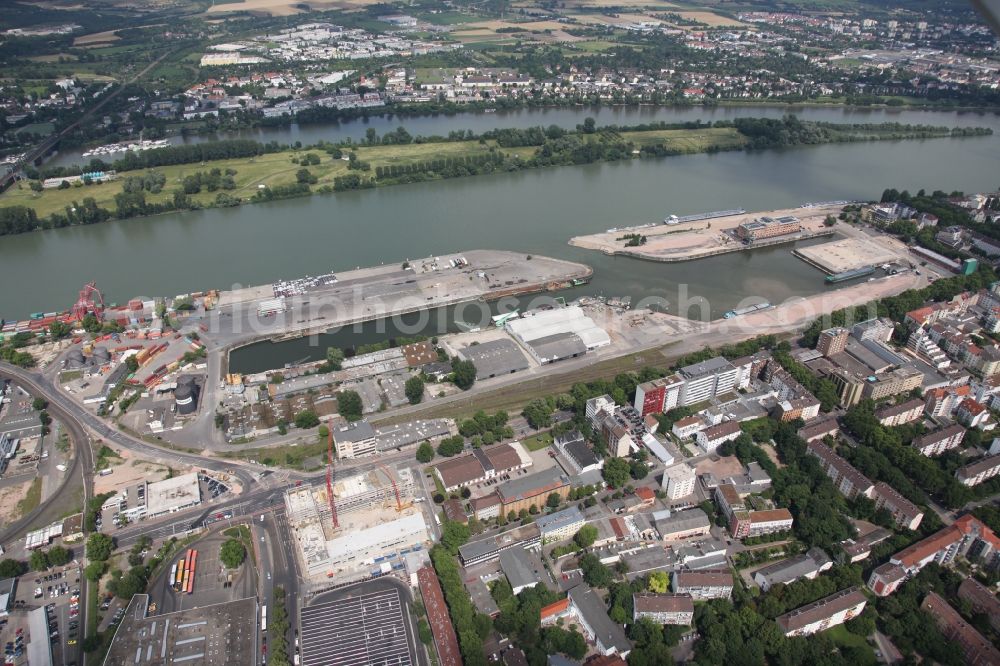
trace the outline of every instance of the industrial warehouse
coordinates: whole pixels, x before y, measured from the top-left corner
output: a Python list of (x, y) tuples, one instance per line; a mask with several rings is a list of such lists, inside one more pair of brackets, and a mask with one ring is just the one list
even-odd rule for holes
[(516, 340), (522, 344), (540, 365), (578, 356), (588, 351), (612, 344), (607, 332), (595, 324), (593, 320), (584, 313), (582, 306), (572, 305), (563, 308), (535, 311), (518, 318), (508, 320), (504, 327)]

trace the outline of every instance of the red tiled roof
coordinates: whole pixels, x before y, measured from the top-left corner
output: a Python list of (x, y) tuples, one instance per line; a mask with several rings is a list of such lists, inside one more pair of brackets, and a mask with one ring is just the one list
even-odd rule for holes
[(635, 495), (645, 501), (653, 501), (655, 497), (655, 493), (650, 488), (646, 487), (640, 487), (635, 489)]
[(455, 631), (451, 621), (438, 578), (433, 568), (428, 565), (418, 570), (418, 579), (424, 604), (432, 631), (440, 660), (441, 666), (463, 666)]
[(540, 609), (540, 619), (544, 619), (550, 616), (561, 614), (567, 610), (569, 606), (569, 599), (566, 598), (547, 605)]

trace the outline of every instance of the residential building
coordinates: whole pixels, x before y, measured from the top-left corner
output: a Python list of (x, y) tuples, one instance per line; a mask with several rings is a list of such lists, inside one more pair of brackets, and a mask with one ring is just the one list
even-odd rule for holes
[(876, 410), (874, 415), (881, 425), (889, 427), (902, 425), (916, 420), (920, 418), (924, 411), (924, 401), (920, 399), (912, 399), (896, 405), (882, 407)]
[(544, 583), (546, 576), (543, 563), (537, 553), (523, 548), (512, 548), (499, 553), (500, 568), (508, 580), (515, 595), (524, 590)]
[(955, 424), (914, 438), (911, 445), (924, 455), (930, 457), (939, 455), (947, 451), (958, 447), (964, 439), (966, 429), (960, 425)]
[(891, 537), (893, 533), (887, 529), (879, 527), (864, 534), (856, 539), (848, 539), (839, 543), (844, 555), (844, 558), (851, 563), (855, 563), (867, 559), (870, 555), (873, 547)]
[(970, 514), (966, 514), (950, 525), (893, 555), (890, 561), (903, 567), (909, 576), (914, 575), (932, 561), (946, 566), (960, 556), (972, 560), (982, 560), (988, 567), (1000, 562), (1000, 538), (987, 526)]
[(859, 493), (870, 499), (874, 497), (874, 484), (849, 463), (835, 453), (832, 449), (821, 442), (813, 441), (807, 443), (807, 451), (819, 458), (821, 465), (841, 494), (850, 499)]
[(539, 528), (543, 544), (568, 539), (574, 536), (578, 530), (586, 524), (586, 518), (576, 505), (554, 513), (539, 517), (534, 522)]
[(840, 327), (835, 327), (822, 331), (819, 335), (817, 342), (816, 349), (826, 357), (843, 352), (846, 348), (848, 338), (850, 333), (846, 328)]
[(843, 407), (848, 408), (858, 403), (861, 399), (864, 389), (864, 383), (861, 379), (844, 369), (839, 367), (834, 367), (826, 373), (826, 378), (832, 381), (837, 389), (839, 398), (839, 404)]
[(889, 342), (894, 331), (894, 324), (892, 320), (888, 318), (874, 318), (854, 325), (851, 332), (852, 336), (860, 341), (873, 340), (879, 342)]
[(686, 510), (672, 513), (667, 517), (655, 519), (655, 526), (664, 541), (674, 541), (709, 535), (711, 527), (711, 522), (708, 516), (699, 508)]
[(808, 424), (799, 429), (797, 435), (807, 442), (822, 440), (827, 436), (836, 437), (839, 433), (839, 425), (836, 418), (830, 417), (813, 423)]
[(875, 486), (875, 501), (876, 509), (886, 508), (891, 514), (898, 527), (914, 530), (918, 527), (923, 517), (923, 512), (915, 505), (904, 497), (896, 490), (884, 482), (877, 482)]
[(975, 486), (988, 480), (1000, 474), (1000, 455), (994, 455), (985, 457), (965, 465), (956, 470), (955, 475), (959, 482), (969, 487)]
[(688, 626), (693, 622), (694, 606), (692, 597), (687, 594), (665, 594), (646, 593), (642, 594), (633, 594), (633, 620), (637, 621), (646, 616), (657, 624), (666, 625), (679, 625)]
[(961, 402), (956, 410), (955, 415), (956, 420), (963, 425), (969, 428), (977, 428), (986, 429), (985, 426), (990, 419), (990, 414), (986, 406), (970, 398), (967, 398)]
[(994, 630), (1000, 631), (1000, 602), (993, 590), (986, 587), (974, 578), (968, 577), (963, 580), (957, 591), (958, 597), (964, 601), (968, 602), (974, 612), (980, 613), (986, 616)]
[(749, 512), (746, 505), (734, 485), (726, 483), (717, 486), (714, 494), (715, 502), (727, 519), (730, 533), (735, 539), (743, 538), (749, 535), (751, 524)]
[(875, 376), (875, 381), (869, 380), (864, 383), (861, 396), (876, 401), (910, 391), (921, 386), (923, 379), (923, 374), (917, 370), (909, 367), (902, 367)]
[(776, 621), (786, 637), (811, 635), (841, 624), (859, 615), (863, 612), (867, 599), (858, 587), (851, 587), (777, 617)]
[(773, 415), (779, 422), (789, 422), (799, 418), (806, 421), (816, 417), (819, 413), (820, 401), (810, 394), (802, 397), (783, 400), (779, 401), (774, 411)]
[(605, 656), (612, 655), (617, 655), (624, 658), (631, 650), (631, 644), (625, 634), (623, 627), (612, 621), (608, 615), (604, 602), (590, 587), (584, 584), (580, 584), (570, 589), (568, 595), (573, 613), (579, 621), (579, 625), (584, 635), (595, 644), (598, 653)]
[(672, 572), (672, 591), (676, 594), (689, 594), (694, 600), (729, 599), (733, 588), (733, 575), (730, 569), (705, 569), (694, 571), (681, 570)]
[(676, 374), (642, 383), (637, 386), (633, 406), (643, 416), (668, 412), (679, 405), (684, 382), (680, 376)]
[(540, 508), (544, 507), (549, 495), (554, 493), (564, 500), (569, 493), (570, 488), (569, 479), (557, 468), (550, 468), (545, 470), (513, 479), (499, 486), (497, 490), (501, 503), (501, 509), (505, 514), (511, 511), (517, 513), (522, 509), (529, 509), (532, 505)]
[(671, 432), (680, 439), (686, 439), (695, 435), (708, 426), (699, 416), (693, 415), (677, 420), (672, 427)]
[(823, 550), (815, 547), (802, 554), (774, 563), (757, 570), (754, 574), (753, 578), (762, 591), (767, 592), (772, 586), (780, 583), (787, 585), (797, 580), (806, 579), (814, 579), (822, 572), (832, 568), (833, 562)]
[(900, 566), (891, 562), (887, 562), (874, 569), (869, 577), (867, 584), (868, 586), (876, 596), (884, 597), (892, 594), (906, 578), (906, 571)]
[(477, 458), (471, 454), (460, 456), (443, 461), (434, 467), (434, 472), (447, 492), (452, 492), (464, 486), (485, 481), (486, 477), (485, 471)]
[(925, 395), (925, 411), (928, 415), (936, 418), (952, 416), (958, 406), (971, 392), (971, 387), (967, 385), (954, 387), (946, 387), (931, 389)]
[(793, 517), (787, 508), (777, 508), (779, 509), (754, 511), (749, 511), (750, 526), (747, 536), (754, 537), (781, 532), (791, 531), (793, 524)]
[(1000, 651), (989, 640), (962, 618), (960, 614), (948, 604), (946, 600), (935, 592), (929, 592), (921, 605), (921, 609), (930, 615), (945, 638), (954, 642), (961, 648), (966, 663), (970, 666), (994, 666), (1000, 663)]
[(742, 432), (741, 428), (738, 422), (732, 421), (726, 421), (697, 432), (697, 444), (707, 453), (713, 453), (724, 443), (734, 440), (739, 437)]
[(662, 487), (667, 496), (668, 500), (673, 501), (692, 494), (695, 490), (696, 474), (694, 469), (685, 463), (681, 462), (665, 469), (663, 477)]
[(716, 357), (711, 359), (684, 367), (679, 370), (679, 375), (685, 382), (681, 393), (679, 406), (689, 406), (718, 396), (734, 389), (740, 372), (723, 357)]
[(338, 457), (342, 459), (352, 459), (376, 453), (376, 444), (375, 431), (367, 421), (362, 420), (351, 423), (334, 431), (333, 436)]

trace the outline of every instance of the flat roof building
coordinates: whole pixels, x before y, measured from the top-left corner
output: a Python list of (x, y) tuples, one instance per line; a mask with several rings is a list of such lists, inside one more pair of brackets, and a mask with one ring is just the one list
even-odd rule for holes
[(459, 351), (459, 355), (465, 359), (473, 362), (476, 368), (477, 381), (525, 370), (529, 367), (528, 360), (516, 343), (509, 339), (504, 338), (469, 346)]
[(673, 541), (697, 537), (709, 534), (711, 526), (711, 522), (708, 516), (699, 507), (689, 510), (674, 512), (668, 517), (655, 520), (655, 526), (664, 541)]
[(201, 498), (198, 475), (197, 471), (191, 473), (155, 482), (148, 483), (146, 494), (146, 516), (153, 517), (174, 512), (201, 503)]
[(729, 599), (733, 589), (733, 578), (732, 571), (728, 569), (706, 569), (695, 571), (674, 571), (672, 578), (672, 592), (677, 593), (684, 593), (689, 594), (696, 600), (721, 599)]
[(521, 548), (513, 548), (503, 551), (499, 556), (500, 568), (508, 580), (515, 595), (526, 589), (545, 583), (544, 567), (538, 555), (532, 551)]
[(753, 578), (763, 592), (767, 592), (772, 586), (780, 583), (786, 585), (801, 579), (814, 579), (822, 572), (832, 568), (834, 562), (820, 549), (814, 547), (805, 553), (764, 567), (755, 572)]
[[(202, 666), (246, 666), (259, 658), (258, 638), (259, 608), (255, 597), (161, 614), (148, 614), (149, 596), (143, 594), (133, 596), (116, 630), (103, 666), (115, 666), (138, 663), (160, 666), (185, 663)], [(305, 661), (304, 666), (316, 663)]]
[(631, 643), (627, 638), (622, 626), (611, 620), (608, 614), (604, 603), (598, 595), (586, 584), (581, 584), (569, 590), (568, 597), (585, 635), (594, 642), (598, 652), (605, 656), (616, 654), (623, 658), (631, 651)]
[(539, 528), (543, 543), (547, 543), (572, 538), (578, 530), (586, 524), (586, 518), (576, 505), (560, 511), (539, 517), (534, 522)]
[(375, 431), (367, 421), (356, 421), (333, 431), (333, 437), (338, 457), (344, 459), (350, 459), (376, 453), (376, 442)]

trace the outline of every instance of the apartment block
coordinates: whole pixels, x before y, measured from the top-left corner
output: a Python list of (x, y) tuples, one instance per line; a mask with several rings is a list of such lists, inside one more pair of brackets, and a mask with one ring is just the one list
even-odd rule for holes
[(949, 426), (915, 438), (911, 443), (912, 447), (917, 449), (924, 455), (930, 457), (939, 455), (947, 451), (958, 447), (964, 439), (966, 429), (960, 425), (954, 424)]
[(693, 598), (688, 594), (662, 594), (646, 593), (633, 595), (633, 619), (637, 621), (644, 617), (648, 618), (657, 624), (686, 626), (691, 624), (693, 620), (694, 608)]
[(851, 587), (777, 617), (776, 621), (786, 637), (811, 635), (841, 624), (859, 615), (863, 612), (867, 599), (858, 587)]
[(730, 569), (704, 569), (695, 571), (685, 570), (674, 571), (672, 577), (672, 591), (676, 594), (689, 594), (694, 600), (729, 599), (733, 588), (733, 575)]
[(897, 426), (906, 424), (921, 418), (924, 411), (924, 401), (920, 399), (912, 399), (896, 405), (882, 407), (876, 410), (874, 415), (881, 425), (889, 427)]
[(668, 468), (664, 471), (662, 487), (669, 500), (676, 500), (690, 495), (695, 491), (696, 475), (695, 470), (685, 463), (679, 463)]
[(850, 499), (860, 493), (871, 500), (874, 496), (874, 484), (849, 463), (838, 455), (829, 447), (818, 441), (807, 442), (807, 451), (819, 458), (821, 465), (841, 494)]
[(698, 445), (707, 453), (713, 453), (724, 443), (734, 440), (739, 437), (742, 432), (741, 428), (738, 422), (734, 421), (726, 421), (716, 425), (705, 429), (698, 432), (696, 438)]
[(885, 508), (890, 512), (897, 525), (903, 528), (914, 530), (918, 527), (923, 517), (923, 512), (915, 505), (904, 497), (900, 493), (884, 482), (878, 482), (875, 486), (875, 503), (877, 509)]
[(962, 618), (960, 614), (948, 604), (946, 600), (934, 592), (929, 592), (922, 603), (920, 608), (930, 615), (939, 629), (946, 638), (956, 643), (961, 649), (966, 663), (970, 666), (994, 666), (1000, 663), (1000, 652), (993, 644)]
[(886, 562), (873, 570), (866, 584), (876, 596), (884, 597), (892, 594), (906, 578), (906, 571), (900, 566), (891, 562)]
[(846, 328), (840, 327), (823, 330), (819, 335), (817, 342), (816, 349), (826, 357), (843, 352), (846, 348), (850, 333)]
[(923, 374), (915, 369), (903, 367), (876, 376), (874, 381), (866, 381), (863, 386), (862, 397), (877, 401), (886, 398), (908, 392), (921, 386), (923, 379)]
[(963, 466), (956, 470), (955, 475), (959, 482), (970, 487), (980, 484), (1000, 474), (1000, 455), (994, 455), (985, 457)]

